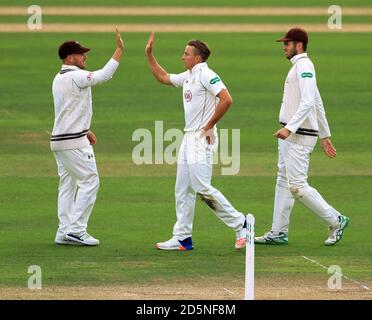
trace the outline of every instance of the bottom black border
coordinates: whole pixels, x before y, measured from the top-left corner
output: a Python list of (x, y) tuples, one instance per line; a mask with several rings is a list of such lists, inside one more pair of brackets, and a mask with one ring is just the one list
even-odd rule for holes
[(290, 315), (301, 316), (309, 316), (324, 317), (328, 315), (333, 317), (344, 316), (346, 312), (362, 313), (364, 308), (369, 313), (372, 306), (372, 300), (313, 300), (309, 301), (299, 300), (294, 301), (286, 300), (258, 300), (254, 301), (234, 300), (187, 300), (183, 301), (175, 300), (169, 300), (165, 301), (157, 300), (73, 300), (4, 300), (0, 303), (1, 313), (8, 312), (12, 317), (19, 312), (23, 314), (32, 314), (40, 316), (57, 317), (82, 317), (102, 315), (106, 318), (108, 314), (117, 314), (119, 319), (123, 318), (138, 319), (248, 319), (256, 315), (262, 318), (272, 315), (278, 318), (286, 317)]

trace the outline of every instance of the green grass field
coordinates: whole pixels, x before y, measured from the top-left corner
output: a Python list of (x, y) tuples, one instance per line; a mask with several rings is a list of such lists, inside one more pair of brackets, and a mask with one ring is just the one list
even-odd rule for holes
[[(188, 252), (164, 252), (155, 250), (155, 242), (169, 238), (175, 221), (174, 202), (175, 165), (133, 165), (131, 158), (133, 147), (132, 134), (138, 127), (154, 131), (154, 121), (163, 120), (165, 128), (183, 128), (183, 110), (180, 90), (158, 85), (148, 70), (143, 50), (149, 35), (136, 33), (125, 34), (126, 51), (118, 71), (111, 82), (93, 89), (93, 116), (92, 129), (99, 139), (95, 149), (98, 168), (101, 175), (101, 186), (95, 208), (89, 224), (89, 232), (101, 240), (101, 246), (93, 248), (56, 246), (53, 242), (57, 224), (57, 191), (58, 181), (54, 157), (49, 149), (49, 133), (53, 126), (54, 116), (51, 83), (61, 64), (57, 57), (57, 46), (65, 40), (73, 38), (94, 49), (89, 53), (88, 69), (95, 70), (103, 66), (113, 52), (115, 44), (114, 34), (46, 34), (42, 33), (14, 34), (0, 33), (2, 50), (0, 89), (0, 287), (27, 287), (28, 265), (39, 265), (43, 272), (43, 286), (102, 286), (152, 283), (161, 280), (166, 282), (194, 280), (200, 278), (217, 280), (236, 279), (244, 286), (244, 253), (234, 250), (234, 232), (226, 228), (202, 202), (197, 203), (193, 236), (195, 250)], [(372, 285), (371, 211), (372, 169), (372, 136), (370, 132), (371, 119), (372, 81), (368, 69), (372, 47), (369, 34), (312, 33), (308, 53), (316, 65), (318, 83), (323, 99), (338, 155), (336, 159), (328, 160), (317, 147), (312, 157), (309, 182), (336, 208), (352, 218), (342, 241), (336, 247), (324, 247), (323, 242), (327, 236), (327, 229), (318, 218), (297, 203), (293, 212), (289, 236), (290, 244), (285, 247), (270, 247), (256, 246), (256, 279), (322, 280), (326, 289), (327, 271), (305, 260), (304, 255), (327, 266), (335, 264), (340, 266), (345, 275), (366, 285)], [(196, 34), (178, 33), (157, 35), (155, 53), (160, 63), (170, 72), (183, 72), (181, 57), (186, 40), (200, 38), (208, 42), (213, 51), (208, 65), (219, 73), (233, 96), (235, 104), (219, 124), (219, 128), (239, 128), (241, 132), (241, 167), (238, 176), (220, 176), (220, 166), (216, 166), (213, 182), (240, 211), (253, 213), (256, 218), (256, 234), (269, 230), (271, 224), (276, 168), (277, 146), (272, 134), (278, 129), (278, 116), (284, 82), (290, 63), (283, 57), (281, 45), (274, 42), (282, 33)], [(366, 5), (367, 1), (354, 1), (355, 5)], [(243, 1), (232, 1), (231, 5), (241, 5)], [(295, 5), (293, 0), (282, 4)], [(170, 1), (158, 1), (165, 5)]]

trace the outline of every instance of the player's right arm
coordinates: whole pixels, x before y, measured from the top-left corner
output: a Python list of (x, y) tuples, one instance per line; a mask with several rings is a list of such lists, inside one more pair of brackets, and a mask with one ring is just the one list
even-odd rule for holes
[(162, 66), (160, 66), (153, 54), (153, 46), (155, 38), (155, 34), (156, 33), (152, 32), (149, 38), (148, 42), (146, 46), (145, 51), (150, 69), (156, 80), (163, 84), (169, 85), (173, 85), (172, 84), (170, 80), (170, 76)]

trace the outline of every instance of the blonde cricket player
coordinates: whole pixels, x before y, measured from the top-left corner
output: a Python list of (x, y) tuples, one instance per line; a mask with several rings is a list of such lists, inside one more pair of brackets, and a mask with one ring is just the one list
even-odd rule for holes
[(306, 52), (308, 37), (306, 31), (300, 28), (293, 28), (287, 32), (285, 36), (277, 41), (284, 43), (284, 51), (286, 58), (291, 61), (292, 66), (285, 81), (283, 99), (280, 111), (279, 120), (282, 128), (273, 135), (278, 139), (279, 156), (278, 161), (278, 171), (274, 203), (273, 221), (271, 230), (262, 236), (254, 238), (256, 244), (287, 244), (290, 214), (296, 199), (302, 204), (323, 220), (329, 229), (328, 237), (325, 241), (325, 245), (333, 245), (340, 241), (344, 230), (348, 226), (349, 218), (340, 214), (337, 210), (327, 203), (316, 189), (308, 185), (307, 179), (310, 157), (319, 136), (322, 148), (328, 157), (332, 158), (336, 156), (336, 150), (329, 139), (331, 135), (321, 97), (317, 87), (315, 70), (312, 62)]
[(151, 72), (160, 83), (183, 88), (183, 102), (185, 117), (184, 137), (178, 155), (176, 184), (175, 189), (177, 221), (173, 229), (173, 237), (168, 241), (157, 243), (157, 248), (164, 250), (193, 250), (192, 237), (192, 232), (196, 195), (200, 198), (225, 224), (236, 232), (235, 248), (240, 249), (246, 246), (246, 232), (245, 217), (241, 212), (237, 211), (221, 193), (211, 185), (212, 171), (212, 157), (218, 143), (216, 125), (232, 104), (232, 99), (226, 87), (219, 76), (209, 68), (206, 62), (210, 54), (210, 50), (204, 42), (197, 40), (190, 41), (186, 46), (182, 58), (187, 71), (179, 74), (169, 74), (158, 63), (153, 54), (154, 32), (150, 36), (145, 50)]

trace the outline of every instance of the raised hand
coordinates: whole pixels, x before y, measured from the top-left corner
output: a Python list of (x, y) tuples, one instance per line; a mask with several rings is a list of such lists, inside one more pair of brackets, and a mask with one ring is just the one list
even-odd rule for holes
[(150, 54), (152, 54), (154, 39), (155, 41), (155, 32), (151, 32), (148, 42), (145, 48), (145, 53), (149, 55)]
[(117, 47), (123, 50), (124, 50), (124, 43), (122, 39), (121, 35), (117, 28), (116, 27), (117, 43)]

